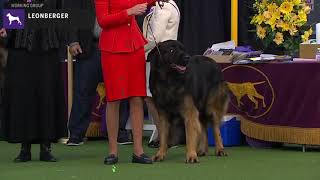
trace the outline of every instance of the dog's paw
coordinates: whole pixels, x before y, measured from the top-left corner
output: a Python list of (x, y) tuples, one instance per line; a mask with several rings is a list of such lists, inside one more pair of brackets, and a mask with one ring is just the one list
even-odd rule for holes
[(153, 162), (159, 162), (164, 160), (166, 155), (165, 153), (161, 152), (158, 151), (156, 155), (152, 157)]
[(196, 153), (188, 153), (186, 157), (186, 163), (191, 163), (191, 164), (195, 163), (199, 163), (200, 162), (198, 157)]
[(223, 149), (216, 149), (215, 154), (215, 155), (220, 157), (227, 156), (229, 155), (224, 151), (226, 150)]
[(199, 157), (203, 157), (208, 155), (208, 152), (202, 151), (198, 151), (197, 154)]

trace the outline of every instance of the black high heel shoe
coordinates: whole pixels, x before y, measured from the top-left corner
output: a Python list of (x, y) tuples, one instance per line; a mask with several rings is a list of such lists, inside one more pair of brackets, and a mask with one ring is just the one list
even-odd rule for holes
[(104, 164), (107, 165), (113, 165), (118, 163), (118, 157), (116, 155), (112, 154), (108, 156), (107, 156), (104, 161)]
[(14, 162), (18, 163), (22, 162), (26, 162), (31, 161), (31, 144), (27, 143), (22, 143), (21, 145), (21, 149), (19, 154), (14, 160)]
[(51, 144), (49, 143), (44, 143), (40, 145), (40, 161), (49, 162), (57, 162), (57, 160), (51, 153)]

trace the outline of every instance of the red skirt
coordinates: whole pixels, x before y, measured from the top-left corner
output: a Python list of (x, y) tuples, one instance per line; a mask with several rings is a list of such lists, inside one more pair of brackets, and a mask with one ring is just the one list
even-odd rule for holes
[(101, 52), (101, 59), (103, 75), (105, 85), (106, 93), (106, 101), (113, 101), (125, 99), (131, 97), (146, 97), (146, 65), (144, 48), (142, 48), (132, 53), (112, 53), (104, 51)]

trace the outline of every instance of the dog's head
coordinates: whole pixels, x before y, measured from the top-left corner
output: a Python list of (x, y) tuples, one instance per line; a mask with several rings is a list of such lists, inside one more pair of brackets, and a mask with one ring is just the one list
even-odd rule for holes
[(178, 41), (174, 40), (169, 40), (158, 44), (158, 47), (155, 47), (149, 54), (147, 59), (151, 62), (152, 66), (155, 66), (159, 68), (162, 67), (168, 67), (172, 65), (172, 64), (180, 66), (186, 66), (190, 57), (185, 51), (183, 44)]

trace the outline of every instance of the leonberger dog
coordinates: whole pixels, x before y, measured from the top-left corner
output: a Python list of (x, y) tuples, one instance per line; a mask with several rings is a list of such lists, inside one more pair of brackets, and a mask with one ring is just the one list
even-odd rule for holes
[(170, 40), (158, 44), (149, 54), (147, 59), (151, 62), (150, 83), (150, 89), (160, 117), (159, 124), (160, 146), (158, 151), (153, 158), (154, 161), (160, 161), (164, 160), (168, 149), (169, 136), (175, 136), (170, 132), (170, 126), (177, 121), (181, 121), (184, 123), (186, 136), (186, 163), (195, 163), (199, 162), (198, 156), (204, 156), (208, 154), (208, 148), (207, 129), (209, 125), (212, 125), (214, 132), (214, 137), (216, 146), (215, 153), (218, 156), (226, 156), (220, 132), (220, 124), (221, 120), (226, 113), (229, 101), (229, 96), (230, 92), (226, 83), (223, 78), (222, 72), (218, 64), (213, 60), (204, 56), (190, 56), (186, 53), (183, 45), (177, 41)]

